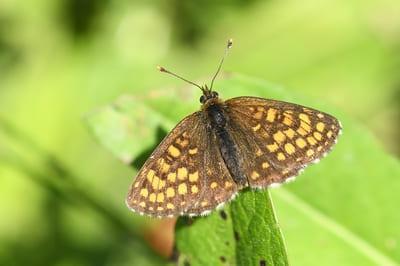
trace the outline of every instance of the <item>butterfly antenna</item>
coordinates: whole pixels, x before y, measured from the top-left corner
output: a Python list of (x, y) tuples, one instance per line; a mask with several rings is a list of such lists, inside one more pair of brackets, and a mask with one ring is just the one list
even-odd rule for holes
[(203, 88), (197, 84), (182, 77), (172, 72), (171, 72), (160, 66), (157, 66), (157, 68), (160, 72), (164, 72), (173, 76), (177, 77), (177, 78), (182, 80), (199, 88), (204, 92), (204, 88)]
[(231, 39), (229, 39), (222, 59), (216, 72), (213, 78), (212, 79), (210, 88), (210, 92), (212, 90), (213, 84), (219, 72), (226, 57), (228, 52), (231, 47), (233, 43), (233, 40)]

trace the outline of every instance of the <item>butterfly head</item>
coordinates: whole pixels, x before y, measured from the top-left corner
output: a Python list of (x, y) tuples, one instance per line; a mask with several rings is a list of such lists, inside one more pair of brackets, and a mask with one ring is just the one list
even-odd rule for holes
[(219, 95), (216, 91), (213, 91), (207, 87), (207, 85), (203, 86), (205, 87), (202, 87), (203, 94), (200, 98), (200, 102), (201, 104), (205, 104), (208, 100), (212, 99), (216, 99), (220, 96)]

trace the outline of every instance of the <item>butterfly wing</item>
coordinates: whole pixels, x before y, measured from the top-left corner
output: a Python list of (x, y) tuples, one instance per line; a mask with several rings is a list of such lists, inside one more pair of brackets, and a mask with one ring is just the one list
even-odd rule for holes
[(341, 131), (340, 122), (335, 118), (325, 113), (313, 109), (290, 103), (254, 97), (239, 97), (225, 101), (226, 109), (229, 119), (228, 126), (236, 143), (239, 147), (240, 156), (244, 159), (246, 173), (251, 187), (265, 187), (274, 183), (281, 183), (291, 176), (296, 176), (301, 169), (322, 157), (331, 149)]
[(129, 208), (134, 211), (152, 216), (169, 216), (186, 214), (191, 215), (199, 215), (216, 208), (221, 203), (229, 199), (237, 189), (228, 172), (216, 144), (216, 137), (207, 127), (205, 121), (202, 120), (201, 112), (197, 112), (182, 120), (159, 145), (140, 170), (129, 191), (126, 201)]

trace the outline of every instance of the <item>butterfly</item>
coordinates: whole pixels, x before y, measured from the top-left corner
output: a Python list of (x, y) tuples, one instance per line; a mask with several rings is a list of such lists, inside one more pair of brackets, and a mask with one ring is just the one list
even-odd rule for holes
[(223, 101), (216, 91), (212, 90), (213, 83), (232, 44), (232, 40), (229, 40), (222, 60), (212, 80), (210, 88), (193, 83), (161, 67), (158, 70), (175, 76), (200, 88), (203, 94), (200, 99), (202, 105), (200, 110), (188, 116), (178, 123), (159, 145), (144, 164), (130, 187), (126, 200), (127, 206), (132, 210), (141, 214), (160, 217), (182, 215), (192, 216), (205, 215), (232, 199), (243, 188), (248, 187), (256, 189), (264, 188), (293, 179), (308, 165), (316, 162), (332, 148), (341, 132), (341, 124), (336, 118), (323, 112), (299, 105), (275, 100), (253, 97), (238, 97)]

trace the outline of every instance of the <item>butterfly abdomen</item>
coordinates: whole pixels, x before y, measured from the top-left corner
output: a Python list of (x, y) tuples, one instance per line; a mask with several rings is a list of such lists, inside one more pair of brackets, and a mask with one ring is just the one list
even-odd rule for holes
[(212, 134), (215, 134), (220, 151), (226, 165), (229, 171), (235, 182), (239, 185), (244, 186), (247, 182), (245, 178), (241, 169), (241, 163), (238, 151), (238, 148), (233, 139), (226, 126), (227, 119), (226, 119), (223, 108), (223, 103), (215, 99), (211, 99), (210, 101), (203, 110), (207, 114), (203, 117), (207, 118), (208, 129), (212, 131)]

